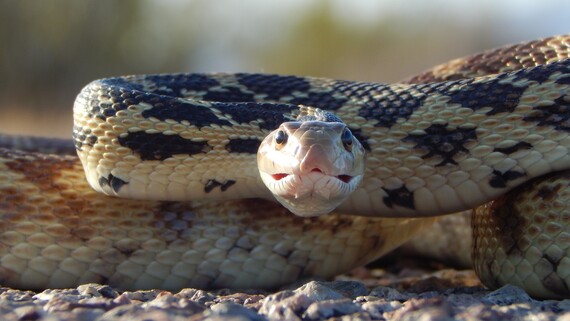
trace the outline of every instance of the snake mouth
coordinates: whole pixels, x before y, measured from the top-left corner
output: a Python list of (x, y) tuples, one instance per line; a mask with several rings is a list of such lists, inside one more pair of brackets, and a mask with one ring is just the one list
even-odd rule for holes
[(278, 181), (288, 176), (289, 176), (289, 174), (283, 173), (278, 173), (276, 174), (272, 174), (271, 176), (274, 180)]
[[(354, 178), (352, 177), (354, 176), (342, 174), (344, 175), (332, 176), (343, 182), (347, 184)], [(271, 176), (275, 181), (279, 181), (289, 176), (290, 176), (290, 174), (284, 173), (277, 173), (275, 174), (271, 174)], [(311, 171), (312, 172), (319, 172), (324, 174), (321, 169), (316, 168)]]

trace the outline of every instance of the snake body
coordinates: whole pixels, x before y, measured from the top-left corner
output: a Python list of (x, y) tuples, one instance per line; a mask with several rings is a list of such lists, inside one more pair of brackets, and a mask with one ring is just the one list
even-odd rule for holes
[[(240, 287), (274, 287), (311, 274), (328, 277), (381, 255), (433, 221), (427, 216), (465, 210), (508, 194), (477, 210), (474, 261), (482, 279), (488, 287), (511, 283), (522, 286), (533, 295), (543, 297), (566, 297), (570, 295), (568, 219), (565, 173), (555, 173), (570, 168), (568, 111), (570, 75), (569, 36), (559, 36), (498, 49), (442, 65), (399, 84), (388, 85), (291, 76), (255, 74), (180, 74), (119, 77), (92, 82), (80, 93), (74, 107), (74, 142), (88, 179), (82, 179), (80, 162), (74, 157), (39, 154), (3, 149), (0, 158), (0, 210), (3, 218), (0, 239), (0, 276), (3, 284), (27, 288), (71, 286), (81, 282), (102, 282), (123, 288)], [(367, 151), (367, 164), (362, 184), (334, 214), (301, 219), (269, 201), (235, 200), (245, 198), (272, 198), (257, 173), (256, 153), (261, 140), (280, 124), (297, 118), (302, 105), (328, 110), (342, 119)], [(87, 182), (98, 192), (137, 200), (105, 197), (89, 189)], [(41, 158), (44, 169), (32, 170)], [(518, 201), (526, 193), (532, 201)], [(513, 227), (510, 237), (505, 229)]]

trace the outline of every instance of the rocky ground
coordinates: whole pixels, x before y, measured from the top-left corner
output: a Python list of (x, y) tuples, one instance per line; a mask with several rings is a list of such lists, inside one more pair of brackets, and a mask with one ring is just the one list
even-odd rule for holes
[(570, 320), (570, 300), (535, 301), (519, 288), (509, 286), (493, 291), (488, 291), (482, 287), (472, 270), (461, 271), (435, 265), (423, 266), (400, 261), (390, 263), (387, 268), (372, 267), (357, 269), (330, 282), (309, 281), (274, 292), (252, 290), (241, 292), (227, 290), (207, 291), (195, 289), (185, 289), (177, 293), (158, 290), (130, 292), (120, 292), (108, 286), (95, 284), (86, 284), (73, 289), (47, 290), (37, 293), (0, 287), (0, 320), (197, 320), (415, 320)]

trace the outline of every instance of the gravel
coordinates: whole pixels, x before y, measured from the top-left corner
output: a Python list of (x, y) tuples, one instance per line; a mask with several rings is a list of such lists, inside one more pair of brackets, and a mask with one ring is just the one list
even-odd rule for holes
[(534, 300), (522, 290), (513, 286), (506, 286), (494, 291), (486, 290), (479, 282), (473, 271), (448, 269), (427, 270), (420, 267), (390, 269), (362, 268), (338, 277), (335, 281), (309, 281), (274, 292), (257, 290), (235, 291), (224, 289), (209, 291), (194, 289), (184, 289), (177, 293), (159, 290), (133, 291), (122, 292), (105, 285), (95, 284), (85, 284), (73, 289), (49, 289), (42, 292), (34, 292), (0, 287), (0, 320), (80, 320), (84, 321), (123, 320), (286, 320), (500, 320), (570, 320), (570, 300)]

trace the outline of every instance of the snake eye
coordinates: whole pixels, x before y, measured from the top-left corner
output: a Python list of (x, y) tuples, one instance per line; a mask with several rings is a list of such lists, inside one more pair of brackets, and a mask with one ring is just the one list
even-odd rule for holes
[(279, 130), (276, 134), (275, 136), (275, 140), (276, 144), (281, 145), (285, 144), (287, 141), (288, 136), (287, 135), (283, 130)]
[(346, 127), (341, 136), (341, 140), (344, 146), (347, 151), (351, 151), (352, 149), (353, 140), (353, 136), (351, 132), (348, 128), (347, 129)]

